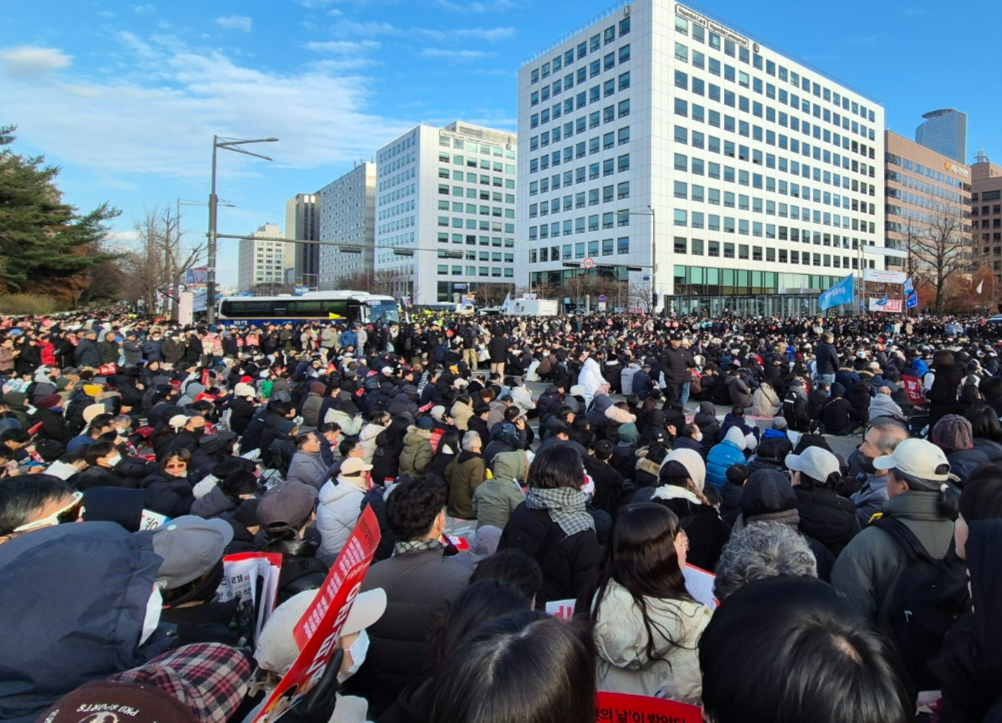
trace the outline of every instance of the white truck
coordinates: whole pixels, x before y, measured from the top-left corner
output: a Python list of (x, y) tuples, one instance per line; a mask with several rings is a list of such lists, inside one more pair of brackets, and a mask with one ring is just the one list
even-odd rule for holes
[(509, 302), (507, 312), (508, 315), (524, 316), (557, 316), (559, 307), (557, 300), (546, 300), (536, 299), (532, 300), (518, 299), (514, 299)]

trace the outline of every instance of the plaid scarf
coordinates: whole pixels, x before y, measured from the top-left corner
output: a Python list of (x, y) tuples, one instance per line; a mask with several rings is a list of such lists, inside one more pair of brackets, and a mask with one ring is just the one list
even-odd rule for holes
[(423, 540), (403, 541), (399, 541), (394, 545), (393, 556), (419, 551), (432, 550), (443, 550), (448, 546), (441, 541), (436, 539), (421, 539)]
[(545, 489), (529, 488), (527, 494), (525, 502), (528, 509), (537, 510), (543, 509), (547, 510), (551, 519), (558, 524), (567, 537), (590, 529), (595, 530), (594, 518), (586, 511), (586, 500), (584, 495), (579, 489), (569, 488)]

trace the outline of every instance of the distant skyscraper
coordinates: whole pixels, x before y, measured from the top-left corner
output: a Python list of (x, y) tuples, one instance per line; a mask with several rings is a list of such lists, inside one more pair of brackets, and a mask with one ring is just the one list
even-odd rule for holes
[(954, 109), (942, 109), (923, 114), (926, 121), (916, 129), (915, 142), (966, 165), (967, 114)]
[[(300, 193), (286, 202), (286, 230), (287, 238), (293, 239), (319, 241), (319, 230), (317, 202), (319, 201), (317, 194), (308, 194)], [(289, 277), (285, 280), (290, 284), (306, 286), (316, 289), (318, 285), (319, 261), (319, 244), (298, 243), (292, 245), (293, 265), (286, 270)]]
[(319, 191), (320, 219), (320, 240), (325, 243), (320, 247), (319, 266), (319, 290), (357, 289), (357, 282), (352, 286), (343, 286), (340, 279), (357, 278), (361, 274), (371, 277), (373, 269), (375, 210), (376, 164), (363, 162)]

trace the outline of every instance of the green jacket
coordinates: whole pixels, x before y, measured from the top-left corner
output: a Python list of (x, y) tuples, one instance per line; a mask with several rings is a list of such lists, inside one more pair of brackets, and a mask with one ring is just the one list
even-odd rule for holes
[(497, 454), (493, 462), (493, 479), (486, 480), (474, 492), (472, 500), (472, 509), (478, 521), (478, 528), (485, 526), (493, 526), (503, 530), (515, 508), (525, 499), (520, 485), (525, 484), (528, 468), (528, 460), (525, 451), (510, 451)]
[(477, 518), (472, 505), (472, 499), (475, 492), (484, 481), (486, 470), (485, 462), (482, 456), (464, 450), (445, 468), (445, 480), (449, 488), (448, 496), (447, 515), (454, 517), (468, 520)]
[(410, 425), (403, 441), (404, 446), (399, 458), (399, 474), (417, 475), (422, 474), (432, 460), (433, 452), (430, 441), (432, 432)]
[[(894, 585), (908, 564), (908, 558), (901, 546), (884, 531), (871, 525), (853, 538), (836, 560), (831, 577), (831, 585), (845, 596), (858, 613), (881, 625), (887, 625), (887, 610)], [(954, 522), (943, 517), (937, 509), (940, 492), (911, 491), (888, 499), (883, 506), (883, 514), (900, 520), (911, 530), (932, 556), (942, 559), (948, 553), (954, 534)]]

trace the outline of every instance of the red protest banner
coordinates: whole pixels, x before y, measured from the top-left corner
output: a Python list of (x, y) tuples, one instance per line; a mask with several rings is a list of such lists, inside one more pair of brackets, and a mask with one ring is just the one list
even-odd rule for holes
[(347, 543), (332, 566), (314, 601), (294, 628), (294, 637), (300, 650), (299, 656), (262, 708), (254, 723), (273, 723), (294, 706), (321, 680), (333, 654), (338, 637), (373, 558), (380, 538), (378, 523), (371, 507), (367, 506), (361, 515)]
[(913, 376), (903, 375), (902, 378), (906, 394), (909, 401), (914, 404), (925, 404), (926, 400), (922, 393), (921, 380)]
[(607, 692), (598, 692), (597, 697), (597, 723), (703, 723), (702, 709), (699, 707), (659, 698)]

